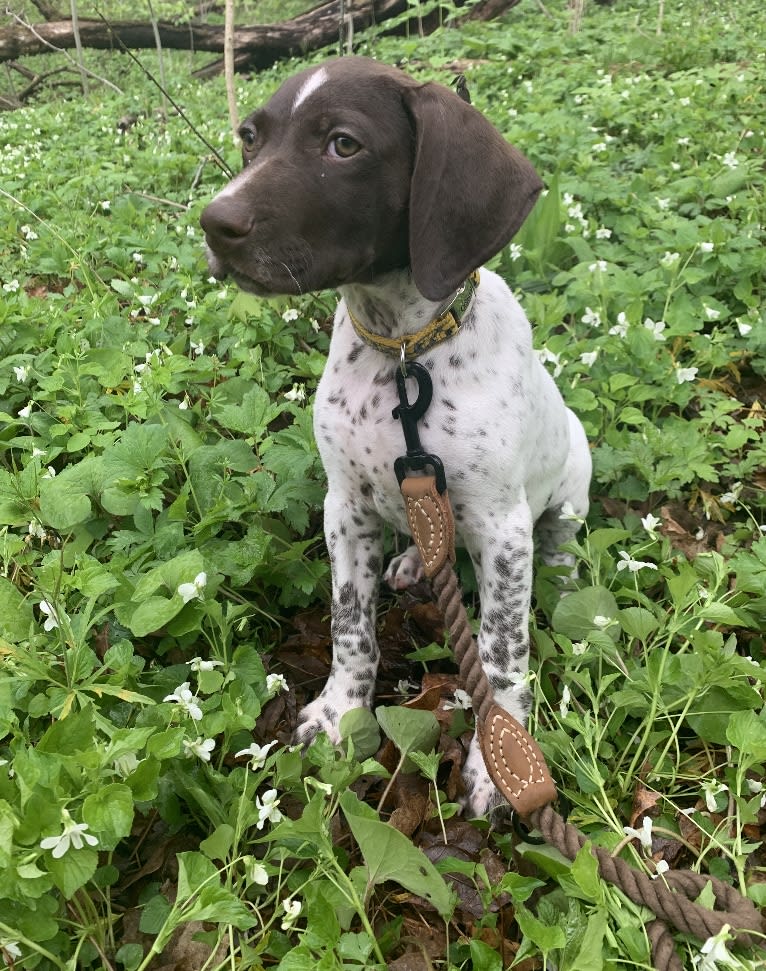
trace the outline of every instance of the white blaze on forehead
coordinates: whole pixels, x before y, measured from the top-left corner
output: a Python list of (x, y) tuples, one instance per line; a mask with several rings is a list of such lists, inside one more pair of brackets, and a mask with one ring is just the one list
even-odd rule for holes
[(228, 184), (216, 194), (215, 199), (222, 198), (236, 193), (242, 184), (246, 182), (253, 177), (254, 173), (260, 168), (262, 163), (256, 161), (246, 166), (236, 175), (231, 180)]
[(292, 105), (291, 114), (294, 114), (298, 107), (319, 89), (328, 79), (328, 74), (325, 68), (322, 67), (309, 76), (299, 90)]

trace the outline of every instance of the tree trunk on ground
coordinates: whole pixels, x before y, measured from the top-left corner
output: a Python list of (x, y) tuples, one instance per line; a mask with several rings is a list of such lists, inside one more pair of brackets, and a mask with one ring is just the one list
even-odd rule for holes
[[(279, 60), (291, 56), (301, 56), (310, 51), (336, 43), (338, 38), (340, 0), (331, 0), (284, 23), (236, 28), (234, 40), (234, 60), (237, 71), (266, 69)], [(71, 21), (56, 21), (25, 26), (21, 24), (0, 28), (0, 62), (15, 60), (22, 56), (50, 52), (51, 48), (70, 49), (75, 46), (75, 37)], [(156, 42), (151, 23), (142, 21), (121, 21), (107, 26), (103, 21), (80, 19), (79, 34), (83, 46), (100, 49), (119, 49), (121, 45), (132, 49), (153, 48)], [(224, 26), (159, 23), (158, 28), (163, 48), (224, 53)], [(347, 18), (352, 24), (354, 33), (404, 13), (408, 8), (407, 0), (363, 0), (355, 4), (346, 3)], [(480, 0), (467, 15), (472, 19), (492, 19), (521, 0)], [(406, 23), (398, 23), (392, 30), (421, 29), (425, 32), (432, 32), (440, 24), (440, 10), (435, 10), (421, 18), (415, 15)], [(196, 72), (196, 76), (209, 76), (220, 72), (223, 67), (222, 58)], [(462, 6), (465, 0), (457, 0), (456, 6)]]

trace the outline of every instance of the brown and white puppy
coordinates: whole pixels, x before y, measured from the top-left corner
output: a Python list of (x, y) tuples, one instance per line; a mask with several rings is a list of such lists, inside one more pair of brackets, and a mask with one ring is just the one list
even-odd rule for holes
[[(527, 216), (542, 186), (531, 165), (481, 114), (444, 86), (416, 81), (400, 71), (365, 58), (351, 57), (322, 63), (292, 77), (241, 125), (244, 167), (202, 213), (211, 270), (218, 277), (230, 276), (244, 289), (257, 294), (299, 294), (333, 287), (340, 291), (328, 361), (316, 395), (315, 432), (328, 480), (324, 526), (333, 572), (332, 630), (334, 650), (331, 674), (321, 695), (303, 710), (298, 735), (305, 742), (321, 730), (337, 741), (340, 716), (352, 708), (372, 704), (378, 659), (375, 624), (384, 522), (408, 531), (392, 462), (404, 452), (401, 428), (391, 413), (398, 401), (395, 382), (397, 359), (361, 340), (350, 316), (378, 335), (398, 339), (421, 328), (449, 308), (469, 274), (506, 245)], [(531, 699), (526, 684), (534, 527), (541, 557), (550, 564), (569, 564), (559, 547), (576, 533), (577, 521), (560, 513), (566, 502), (577, 517), (587, 514), (591, 464), (585, 434), (534, 353), (529, 322), (504, 281), (485, 268), (457, 335), (426, 350), (419, 359), (433, 380), (434, 400), (420, 427), (423, 446), (445, 462), (458, 542), (468, 550), (476, 570), (481, 600), (480, 657), (498, 703), (525, 722)], [(467, 806), (478, 815), (492, 808), (497, 798), (475, 741), (466, 763)], [(421, 573), (414, 547), (388, 567), (387, 579), (399, 588)]]

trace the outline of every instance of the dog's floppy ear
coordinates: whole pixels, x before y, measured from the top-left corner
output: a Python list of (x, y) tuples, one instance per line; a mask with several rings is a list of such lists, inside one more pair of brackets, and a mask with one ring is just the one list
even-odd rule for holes
[(442, 85), (428, 83), (404, 89), (403, 99), (414, 120), (416, 139), (415, 163), (411, 182), (409, 240), (411, 266), (416, 287), (428, 299), (441, 300), (453, 293), (474, 270), (506, 245), (521, 226), (542, 188), (542, 184), (531, 164), (520, 152), (509, 144), (482, 114)]

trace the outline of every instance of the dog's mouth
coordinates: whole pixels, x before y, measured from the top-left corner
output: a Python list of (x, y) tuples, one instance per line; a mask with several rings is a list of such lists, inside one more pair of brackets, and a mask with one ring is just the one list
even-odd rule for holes
[(232, 279), (240, 289), (258, 296), (273, 296), (279, 294), (303, 294), (306, 290), (288, 263), (276, 261), (266, 256), (254, 257), (251, 253), (249, 262), (254, 265), (245, 270), (231, 261), (224, 258), (207, 243), (206, 248), (207, 261), (211, 275), (217, 280)]

